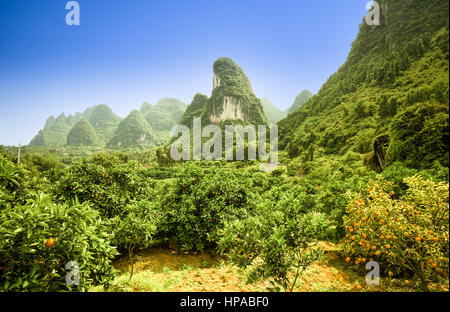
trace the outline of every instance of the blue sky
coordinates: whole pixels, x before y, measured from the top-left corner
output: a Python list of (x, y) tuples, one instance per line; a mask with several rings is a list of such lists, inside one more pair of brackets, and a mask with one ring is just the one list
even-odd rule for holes
[(316, 93), (322, 85), (344, 62), (364, 16), (366, 1), (354, 0), (343, 1), (327, 0), (310, 1), (290, 0), (80, 0), (80, 26), (68, 26), (65, 22), (67, 0), (0, 0), (0, 144), (7, 145), (28, 144), (50, 115), (71, 114), (98, 104), (107, 104), (122, 118), (133, 109), (138, 109), (144, 101), (154, 104), (162, 97), (176, 97), (189, 104), (196, 92), (200, 92), (210, 96), (212, 87), (212, 64), (219, 57), (230, 57), (245, 70), (258, 97), (266, 96), (280, 109), (287, 109), (301, 90), (308, 89)]

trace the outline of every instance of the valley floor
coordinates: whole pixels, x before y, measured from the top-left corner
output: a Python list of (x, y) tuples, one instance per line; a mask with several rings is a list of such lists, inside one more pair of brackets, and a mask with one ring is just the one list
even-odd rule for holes
[[(250, 284), (246, 283), (245, 272), (236, 267), (229, 264), (221, 257), (212, 253), (177, 253), (176, 251), (164, 248), (152, 248), (140, 251), (136, 258), (132, 279), (130, 280), (131, 263), (128, 257), (123, 256), (115, 261), (114, 265), (119, 272), (118, 277), (114, 280), (113, 285), (106, 291), (115, 292), (249, 292), (264, 292), (269, 285), (268, 281)], [(364, 272), (352, 271), (340, 253), (338, 246), (328, 243), (321, 243), (322, 247), (325, 251), (325, 259), (309, 267), (303, 279), (298, 282), (295, 288), (295, 292), (384, 292), (388, 291), (401, 292), (419, 291), (412, 285), (406, 286), (403, 279), (392, 279), (382, 278), (379, 286), (367, 286), (364, 279)], [(430, 291), (449, 291), (448, 279), (444, 284), (430, 284)], [(92, 291), (104, 291), (102, 287), (96, 287)]]

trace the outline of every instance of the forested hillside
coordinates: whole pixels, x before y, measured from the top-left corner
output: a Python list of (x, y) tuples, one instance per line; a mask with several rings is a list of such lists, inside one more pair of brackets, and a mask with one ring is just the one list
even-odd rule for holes
[(448, 166), (448, 128), (449, 82), (448, 1), (442, 0), (423, 1), (419, 0), (408, 0), (402, 1), (385, 0), (379, 1), (381, 8), (381, 25), (372, 27), (362, 21), (360, 31), (352, 46), (348, 59), (336, 73), (332, 75), (317, 94), (297, 111), (279, 122), (280, 132), (280, 147), (287, 150), (290, 157), (301, 157), (311, 160), (323, 155), (336, 154), (344, 154), (347, 150), (366, 154), (366, 163), (376, 169), (385, 168), (387, 164), (400, 161), (417, 168), (428, 168), (436, 161)]
[(286, 113), (277, 108), (267, 97), (264, 97), (260, 99), (266, 116), (269, 123), (271, 124), (275, 124), (286, 116)]
[(286, 111), (286, 115), (288, 115), (295, 112), (313, 96), (313, 94), (308, 90), (303, 90), (296, 98), (294, 102)]

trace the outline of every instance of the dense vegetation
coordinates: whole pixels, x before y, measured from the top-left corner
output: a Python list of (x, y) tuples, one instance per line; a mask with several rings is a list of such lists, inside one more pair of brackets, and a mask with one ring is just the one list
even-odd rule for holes
[[(346, 62), (325, 84), (319, 92), (280, 122), (280, 164), (273, 171), (263, 172), (258, 161), (218, 161), (176, 162), (171, 159), (166, 146), (155, 146), (154, 129), (165, 131), (161, 125), (149, 126), (153, 119), (145, 114), (156, 110), (172, 121), (182, 113), (171, 106), (182, 107), (176, 101), (167, 100), (172, 116), (161, 107), (146, 105), (119, 122), (107, 146), (112, 149), (82, 147), (44, 148), (48, 140), (59, 143), (61, 133), (77, 144), (96, 133), (101, 141), (97, 126), (119, 121), (105, 106), (93, 108), (80, 115), (49, 119), (44, 130), (33, 140), (34, 146), (23, 147), (19, 165), (16, 147), (0, 148), (0, 291), (84, 291), (96, 286), (108, 287), (116, 280), (113, 260), (125, 255), (131, 262), (130, 280), (133, 275), (135, 253), (141, 249), (162, 246), (193, 254), (216, 251), (232, 264), (244, 269), (249, 281), (267, 280), (271, 291), (293, 291), (312, 265), (324, 259), (323, 243), (335, 244), (345, 268), (364, 279), (367, 262), (377, 261), (383, 282), (398, 282), (408, 290), (424, 291), (448, 288), (449, 268), (449, 238), (448, 85), (448, 1), (438, 0), (380, 0), (382, 16), (380, 26), (369, 26), (363, 23)], [(214, 72), (221, 81), (210, 97), (198, 93), (180, 121), (190, 127), (193, 115), (209, 119), (211, 111), (220, 108), (224, 96), (235, 96), (241, 99), (249, 122), (267, 122), (260, 100), (254, 96), (250, 83), (241, 68), (226, 58), (215, 62)]]
[[(346, 62), (323, 86), (319, 93), (295, 112), (279, 123), (280, 129), (280, 146), (286, 149), (291, 157), (312, 158), (333, 154), (343, 154), (349, 150), (361, 153), (367, 153), (368, 162), (373, 164), (374, 169), (383, 169), (386, 164), (379, 164), (377, 159), (387, 153), (386, 162), (391, 164), (397, 161), (406, 161), (410, 166), (424, 168), (432, 166), (434, 161), (438, 161), (443, 165), (448, 166), (448, 129), (449, 83), (448, 2), (441, 0), (423, 2), (411, 0), (401, 2), (381, 0), (381, 25), (373, 27), (363, 23)], [(373, 144), (380, 135), (388, 135), (388, 147), (375, 150)]]
[(97, 142), (98, 140), (95, 130), (87, 119), (82, 119), (72, 128), (67, 137), (67, 145), (72, 146), (94, 146), (98, 144)]
[[(199, 94), (195, 96), (193, 101), (182, 118), (185, 125), (193, 117), (201, 117), (203, 125), (214, 123), (222, 125), (226, 123), (239, 123), (260, 125), (264, 125), (268, 124), (266, 116), (260, 99), (255, 96), (248, 78), (241, 67), (239, 67), (231, 58), (220, 58), (213, 64), (213, 71), (215, 76), (220, 82), (213, 90), (210, 98), (205, 100), (203, 96)], [(235, 110), (242, 112), (242, 116), (234, 119), (220, 120), (220, 116), (227, 107), (226, 101), (234, 101), (236, 106)]]
[(153, 132), (151, 128), (148, 124), (141, 112), (134, 110), (124, 119), (120, 123), (114, 135), (111, 139), (107, 144), (107, 148), (115, 149), (135, 147), (141, 146), (148, 147), (154, 146), (156, 144)]
[(143, 104), (140, 110), (146, 119), (148, 123), (154, 132), (155, 136), (159, 143), (163, 143), (168, 141), (170, 137), (170, 131), (175, 124), (179, 123), (179, 122), (185, 111), (187, 106), (185, 103), (177, 99), (171, 98), (165, 98), (160, 100), (154, 105), (146, 103)]

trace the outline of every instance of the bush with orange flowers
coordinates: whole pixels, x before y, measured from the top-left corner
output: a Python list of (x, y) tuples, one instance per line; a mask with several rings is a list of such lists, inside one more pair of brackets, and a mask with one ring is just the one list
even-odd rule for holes
[(424, 180), (419, 174), (403, 180), (407, 187), (405, 194), (400, 197), (396, 196), (393, 183), (385, 180), (380, 176), (375, 180), (369, 181), (368, 188), (365, 192), (352, 195), (347, 208), (347, 214), (344, 218), (345, 229), (347, 234), (344, 243), (345, 258), (348, 263), (364, 265), (363, 259), (372, 259), (379, 263), (381, 271), (390, 277), (399, 275), (415, 277), (419, 280), (422, 288), (427, 291), (429, 282), (448, 277), (449, 269), (449, 184), (445, 182), (436, 183), (431, 180)]

